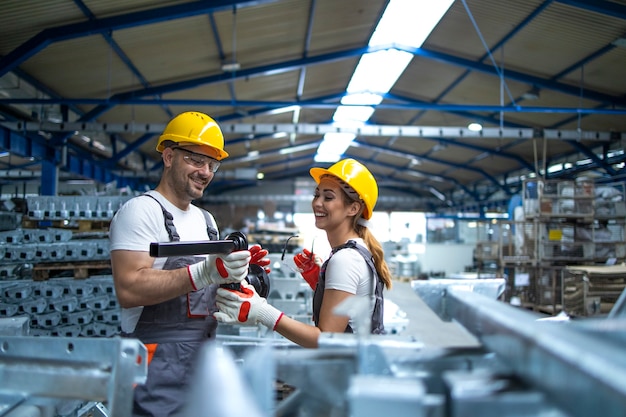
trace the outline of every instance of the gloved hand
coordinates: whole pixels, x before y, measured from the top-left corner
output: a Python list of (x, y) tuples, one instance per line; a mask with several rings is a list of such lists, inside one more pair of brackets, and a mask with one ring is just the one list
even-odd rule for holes
[(214, 314), (216, 320), (223, 323), (256, 325), (259, 322), (270, 329), (274, 330), (284, 313), (268, 304), (266, 300), (258, 295), (253, 286), (244, 281), (241, 284), (241, 289), (237, 290), (222, 288), (217, 289), (216, 304), (219, 311)]
[(295, 255), (293, 259), (296, 266), (305, 280), (313, 290), (315, 290), (319, 279), (320, 271), (322, 264), (322, 259), (318, 255), (311, 253), (306, 247), (302, 252)]
[(204, 261), (190, 265), (187, 268), (191, 283), (194, 291), (201, 289), (211, 284), (216, 284), (239, 283), (246, 278), (251, 257), (250, 251), (245, 250), (233, 252), (227, 255), (209, 255)]
[(267, 256), (269, 252), (265, 249), (262, 249), (261, 245), (255, 244), (248, 249), (251, 254), (250, 264), (255, 264), (261, 266), (269, 276), (271, 270), (269, 267), (271, 260)]

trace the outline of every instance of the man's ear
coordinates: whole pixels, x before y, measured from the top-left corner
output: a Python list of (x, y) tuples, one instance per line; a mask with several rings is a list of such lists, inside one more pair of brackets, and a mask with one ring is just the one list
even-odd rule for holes
[(162, 157), (164, 165), (165, 167), (171, 166), (173, 157), (174, 157), (174, 153), (173, 149), (168, 147), (168, 148), (163, 149), (162, 153)]

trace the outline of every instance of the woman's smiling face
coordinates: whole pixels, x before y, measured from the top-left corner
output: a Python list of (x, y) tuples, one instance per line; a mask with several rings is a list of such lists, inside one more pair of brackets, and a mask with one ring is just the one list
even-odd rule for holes
[(325, 230), (331, 230), (347, 219), (349, 216), (353, 216), (356, 212), (350, 208), (358, 202), (347, 203), (347, 197), (338, 182), (330, 178), (322, 178), (315, 190), (314, 197), (312, 201), (312, 207), (314, 214), (316, 227)]

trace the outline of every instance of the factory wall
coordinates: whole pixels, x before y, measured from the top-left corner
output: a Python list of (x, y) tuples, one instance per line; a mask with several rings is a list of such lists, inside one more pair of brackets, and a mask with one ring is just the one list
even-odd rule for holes
[(475, 243), (461, 244), (444, 244), (430, 243), (425, 245), (425, 253), (419, 257), (422, 271), (445, 272), (446, 276), (458, 273), (462, 273), (465, 269), (465, 267), (472, 264), (472, 256)]

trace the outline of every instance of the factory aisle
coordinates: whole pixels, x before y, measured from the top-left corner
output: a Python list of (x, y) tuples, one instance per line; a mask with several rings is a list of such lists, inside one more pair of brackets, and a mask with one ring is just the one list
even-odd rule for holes
[(394, 279), (392, 289), (385, 292), (385, 298), (393, 302), (398, 305), (400, 309), (406, 312), (409, 322), (406, 330), (399, 335), (402, 336), (413, 336), (417, 340), (425, 344), (426, 347), (472, 347), (481, 345), (475, 337), (456, 322), (444, 322), (430, 309), (414, 291), (411, 287), (411, 283)]

